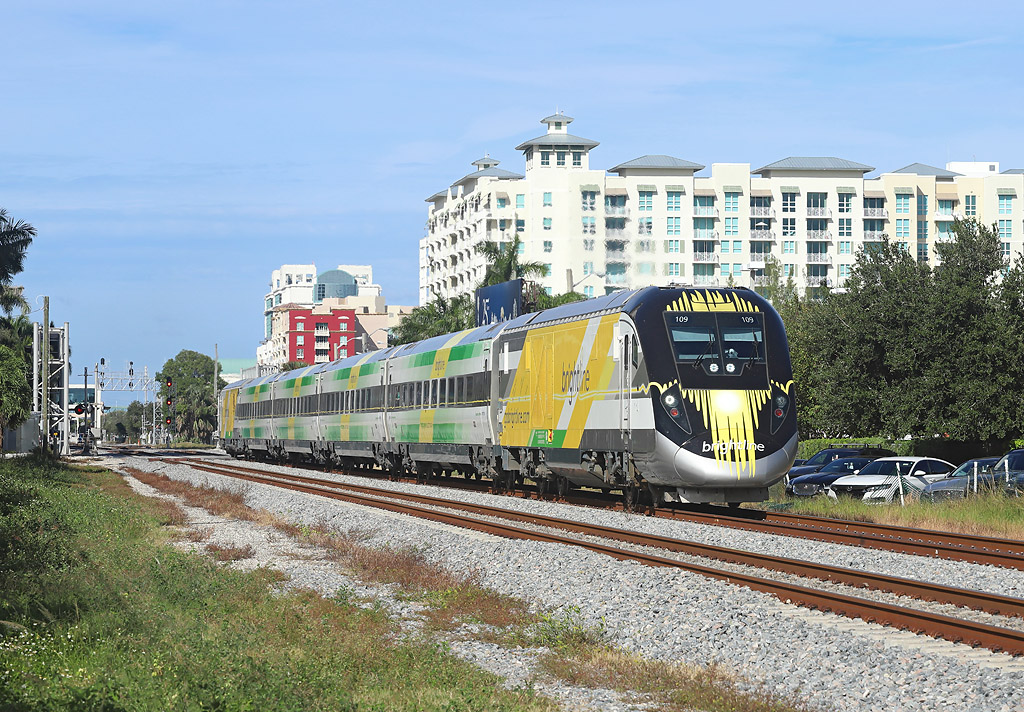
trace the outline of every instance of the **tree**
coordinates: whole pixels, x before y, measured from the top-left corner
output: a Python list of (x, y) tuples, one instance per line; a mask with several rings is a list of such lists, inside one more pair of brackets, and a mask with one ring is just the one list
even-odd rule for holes
[(448, 333), (453, 333), (475, 326), (475, 318), (473, 302), (468, 294), (462, 294), (450, 299), (445, 299), (439, 296), (425, 305), (417, 308), (403, 318), (399, 324), (392, 332), (390, 342), (393, 346), (421, 340)]
[(36, 233), (36, 229), (30, 224), (21, 220), (13, 220), (4, 209), (0, 208), (0, 310), (9, 315), (17, 308), (25, 310), (27, 305), (19, 290), (12, 289), (11, 283), (14, 276), (22, 271), (26, 251)]
[(519, 251), (521, 242), (518, 233), (513, 236), (512, 240), (506, 243), (487, 242), (479, 243), (476, 247), (476, 251), (484, 256), (487, 266), (483, 282), (480, 286), (489, 286), (516, 279), (534, 277), (546, 276), (546, 268), (544, 264), (539, 262), (527, 262), (523, 263), (519, 261)]
[(7, 346), (17, 353), (22, 355), (27, 364), (31, 364), (34, 333), (33, 323), (24, 313), (11, 317), (0, 317), (0, 345)]
[[(174, 434), (181, 439), (198, 442), (209, 442), (216, 429), (216, 404), (213, 393), (214, 362), (211, 357), (191, 350), (183, 350), (175, 357), (167, 361), (157, 376), (161, 383), (160, 396), (165, 400), (170, 396), (173, 404), (171, 408), (163, 407), (164, 417), (172, 417), (172, 426)], [(223, 379), (218, 377), (218, 390), (227, 385)], [(172, 380), (171, 390), (166, 385), (168, 379)]]
[(31, 395), (29, 385), (25, 375), (25, 364), (18, 354), (7, 346), (0, 346), (0, 449), (2, 449), (2, 436), (6, 429), (16, 427), (26, 420), (29, 414), (29, 400)]

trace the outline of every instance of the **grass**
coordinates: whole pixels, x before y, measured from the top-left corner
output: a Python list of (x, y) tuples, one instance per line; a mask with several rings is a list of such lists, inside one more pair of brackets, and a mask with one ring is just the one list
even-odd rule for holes
[(0, 464), (0, 618), (0, 709), (150, 710), (155, 709), (198, 710), (531, 710), (550, 709), (550, 704), (528, 691), (504, 691), (492, 676), (472, 668), (429, 641), (401, 639), (395, 625), (380, 609), (363, 609), (344, 597), (328, 599), (306, 591), (274, 595), (270, 584), (280, 576), (267, 570), (244, 573), (227, 569), (205, 557), (164, 546), (174, 514), (156, 500), (136, 497), (114, 473), (73, 470), (52, 462), (18, 460)]
[(835, 500), (823, 496), (804, 498), (782, 498), (785, 502), (793, 504), (788, 511), (855, 521), (873, 522), (968, 534), (1024, 540), (1024, 499), (1006, 496), (998, 492), (987, 492), (961, 500), (935, 502), (923, 501), (908, 501), (906, 506), (901, 507), (898, 502), (887, 504), (870, 504), (854, 499)]

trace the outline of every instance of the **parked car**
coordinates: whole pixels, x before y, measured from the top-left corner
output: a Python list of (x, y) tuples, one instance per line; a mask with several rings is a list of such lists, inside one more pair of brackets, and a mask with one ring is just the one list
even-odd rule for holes
[(997, 481), (1002, 481), (1011, 494), (1019, 496), (1024, 492), (1024, 448), (1011, 451), (998, 460), (993, 466), (993, 475)]
[(992, 467), (999, 458), (995, 457), (971, 458), (963, 463), (947, 476), (926, 485), (921, 494), (921, 498), (932, 501), (963, 499), (974, 486), (974, 473), (978, 474), (977, 482), (979, 491), (983, 489), (991, 490), (1003, 482), (992, 473)]
[(860, 498), (867, 502), (888, 502), (899, 496), (899, 484), (896, 476), (903, 478), (905, 492), (912, 494), (921, 492), (928, 483), (943, 478), (955, 469), (954, 464), (936, 458), (914, 457), (883, 457), (865, 465), (858, 474), (842, 477), (834, 481), (827, 489), (827, 494), (832, 498), (845, 497)]
[(840, 458), (859, 457), (867, 457), (871, 459), (897, 455), (893, 451), (881, 448), (866, 446), (842, 447), (828, 448), (820, 450), (807, 460), (801, 461), (797, 460), (787, 475), (787, 480), (817, 471), (832, 461)]
[(790, 480), (785, 489), (787, 494), (793, 496), (812, 496), (823, 494), (827, 486), (841, 477), (857, 473), (873, 459), (869, 457), (850, 457), (836, 459), (825, 465), (815, 472), (798, 476)]

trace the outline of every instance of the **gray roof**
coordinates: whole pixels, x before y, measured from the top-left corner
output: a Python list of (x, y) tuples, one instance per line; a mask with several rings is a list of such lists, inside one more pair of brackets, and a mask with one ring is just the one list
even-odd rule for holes
[(425, 200), (425, 202), (434, 202), (442, 197), (447, 198), (448, 194), (448, 189), (444, 189), (432, 195)]
[(488, 155), (485, 155), (485, 157), (478, 159), (470, 164), (470, 165), (487, 167), (499, 165), (500, 161), (499, 160), (492, 158)]
[(1014, 169), (1009, 169), (1002, 171), (1002, 174), (1019, 175), (1024, 173), (1024, 168), (1016, 168)]
[(468, 181), (484, 177), (492, 177), (500, 179), (521, 179), (525, 176), (507, 170), (495, 167), (490, 167), (485, 169), (474, 171), (468, 174), (459, 180), (452, 184), (453, 186), (462, 184)]
[(571, 145), (580, 146), (587, 149), (598, 146), (599, 142), (569, 134), (551, 133), (530, 140), (522, 143), (515, 148), (515, 150), (524, 150), (530, 147), (536, 146)]
[(778, 170), (829, 171), (855, 171), (866, 173), (873, 171), (874, 167), (855, 162), (833, 157), (789, 157), (762, 167), (752, 172), (754, 174), (760, 174), (767, 171)]
[(570, 123), (574, 120), (573, 118), (563, 114), (558, 113), (547, 117), (541, 120), (541, 123), (561, 122), (566, 123)]
[(962, 174), (935, 167), (920, 163), (914, 163), (892, 172), (892, 173), (921, 175), (926, 176), (932, 176), (942, 178), (952, 178), (963, 175)]
[(640, 168), (665, 169), (678, 169), (698, 171), (704, 169), (704, 165), (662, 154), (649, 154), (627, 161), (608, 170), (613, 171), (617, 171), (621, 169)]

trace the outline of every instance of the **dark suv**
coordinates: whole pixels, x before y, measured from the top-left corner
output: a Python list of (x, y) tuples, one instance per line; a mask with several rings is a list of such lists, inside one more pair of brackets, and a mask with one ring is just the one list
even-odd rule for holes
[(797, 460), (787, 475), (787, 482), (795, 477), (816, 472), (829, 463), (838, 458), (861, 457), (868, 457), (874, 459), (882, 457), (895, 456), (895, 452), (883, 448), (867, 446), (846, 446), (842, 447), (826, 448), (817, 452), (810, 458), (803, 461)]

